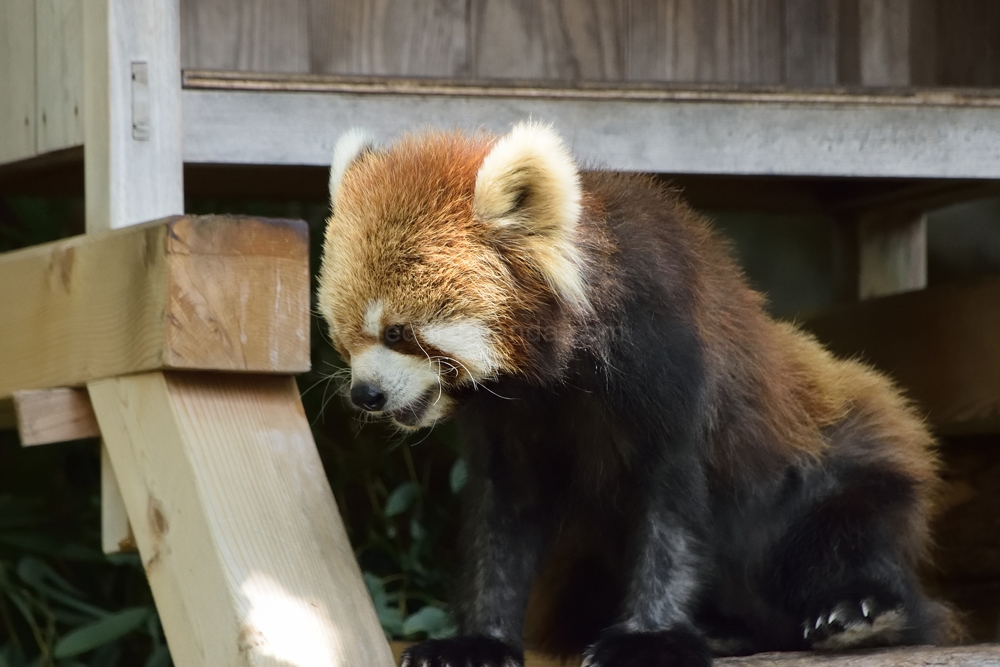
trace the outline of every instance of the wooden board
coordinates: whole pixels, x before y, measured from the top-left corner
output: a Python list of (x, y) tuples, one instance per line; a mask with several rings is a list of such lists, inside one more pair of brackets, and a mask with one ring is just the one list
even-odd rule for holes
[(370, 0), (363, 2), (336, 0), (308, 0), (309, 10), (308, 38), (310, 63), (308, 71), (350, 74), (452, 77), (468, 77), (471, 73), (469, 53), (469, 10), (472, 3), (461, 0)]
[(940, 286), (918, 291), (872, 299), (806, 319), (803, 324), (834, 352), (847, 356), (857, 355), (890, 374), (927, 414), (934, 427), (942, 433), (996, 432), (1000, 424), (1000, 281), (994, 279), (971, 283)]
[(130, 524), (119, 484), (113, 470), (106, 444), (102, 441), (100, 448), (101, 476), (101, 533), (102, 549), (105, 554), (119, 553), (137, 550), (134, 533)]
[(37, 104), (36, 116), (38, 153), (43, 153), (83, 144), (83, 0), (35, 0), (37, 41)]
[(625, 53), (627, 0), (557, 0), (549, 2), (512, 2), (508, 0), (480, 0), (470, 4), (469, 28), (472, 44), (470, 63), (471, 77), (482, 79), (515, 79), (615, 81), (624, 78), (626, 70)]
[(175, 663), (180, 666), (263, 665), (390, 667), (393, 658), (374, 611), (320, 462), (293, 378), (212, 374), (151, 373), (93, 383), (89, 388)]
[(86, 217), (88, 231), (114, 229), (139, 222), (183, 213), (183, 168), (181, 146), (180, 57), (178, 0), (97, 0), (83, 3), (84, 49), (84, 109)]
[(174, 218), (99, 235), (88, 235), (0, 255), (0, 313), (0, 399), (20, 390), (79, 385), (95, 379), (160, 368), (201, 369), (287, 373), (304, 372), (309, 366), (309, 288), (307, 227), (298, 221), (207, 216)]
[(0, 3), (0, 92), (0, 163), (30, 157), (36, 154), (36, 138), (35, 45), (35, 3), (24, 0), (6, 0)]
[(579, 87), (568, 88), (461, 86), (444, 82), (328, 79), (321, 77), (288, 78), (188, 72), (183, 97), (185, 125), (184, 158), (187, 163), (328, 165), (337, 136), (351, 127), (362, 125), (380, 140), (426, 126), (505, 130), (513, 123), (529, 117), (553, 123), (584, 162), (614, 170), (693, 174), (903, 177), (1000, 178), (1000, 97), (925, 91), (902, 94), (863, 95), (840, 92), (737, 91), (729, 89), (691, 89)]
[(19, 434), (22, 446), (31, 446), (94, 437), (98, 437), (100, 433), (86, 389), (65, 387), (45, 390), (16, 391), (13, 396)]
[[(990, 644), (964, 647), (911, 647), (842, 653), (767, 653), (744, 657), (719, 658), (713, 663), (719, 667), (916, 667), (932, 666), (939, 667), (1000, 667), (1000, 646)], [(563, 661), (530, 651), (526, 655), (526, 667), (575, 667), (579, 661)], [(393, 653), (397, 660), (409, 643), (392, 642)]]

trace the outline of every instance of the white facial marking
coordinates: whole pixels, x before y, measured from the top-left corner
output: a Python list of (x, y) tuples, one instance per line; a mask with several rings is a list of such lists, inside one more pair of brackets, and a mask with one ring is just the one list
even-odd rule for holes
[(418, 406), (425, 400), (429, 400), (417, 424), (406, 425), (407, 428), (420, 428), (430, 426), (447, 414), (452, 401), (441, 389), (440, 379), (435, 368), (427, 359), (397, 352), (378, 343), (352, 356), (351, 363), (353, 381), (376, 385), (386, 395), (386, 402), (383, 412), (391, 414)]
[[(478, 381), (495, 375), (499, 368), (496, 353), (491, 343), (490, 333), (486, 326), (473, 320), (457, 320), (455, 321), (431, 324), (420, 328), (419, 333), (430, 345), (446, 354), (456, 366), (471, 376), (473, 380)], [(450, 359), (443, 359), (442, 363), (447, 365)]]
[(382, 318), (384, 310), (384, 303), (380, 300), (369, 302), (365, 312), (363, 324), (363, 332), (368, 335), (378, 338), (381, 334), (382, 326)]

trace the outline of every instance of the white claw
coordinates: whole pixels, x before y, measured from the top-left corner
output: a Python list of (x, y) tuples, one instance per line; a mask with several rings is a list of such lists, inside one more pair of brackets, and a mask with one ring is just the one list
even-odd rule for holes
[(821, 626), (823, 621), (822, 616), (818, 616), (815, 622), (815, 629), (819, 629)]
[(808, 622), (804, 628), (803, 635), (804, 640), (805, 639), (809, 639), (808, 638), (810, 634), (810, 629), (808, 624)]
[(841, 609), (837, 608), (832, 611), (829, 615), (827, 621), (828, 624), (832, 624), (840, 620), (843, 614)]
[(861, 602), (861, 607), (864, 618), (869, 618), (871, 614), (871, 606), (870, 602), (866, 599)]

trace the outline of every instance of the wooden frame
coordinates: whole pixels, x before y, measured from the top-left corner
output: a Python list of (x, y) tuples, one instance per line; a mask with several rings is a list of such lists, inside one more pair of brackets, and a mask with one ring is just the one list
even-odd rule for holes
[(361, 122), (379, 140), (425, 126), (502, 130), (527, 117), (554, 123), (580, 158), (611, 170), (687, 174), (888, 177), (1000, 178), (1000, 97), (969, 91), (909, 91), (902, 93), (809, 92), (766, 89), (687, 88), (595, 86), (573, 88), (460, 85), (443, 82), (356, 80), (316, 76), (289, 76), (186, 72), (182, 97), (184, 120), (184, 159), (185, 163), (327, 165), (338, 134)]
[(309, 369), (308, 333), (310, 312), (307, 229), (304, 222), (210, 216), (197, 218), (181, 216), (103, 234), (83, 236), (0, 255), (0, 312), (5, 312), (0, 348), (3, 370), (0, 374), (0, 400), (19, 390), (82, 385), (92, 380), (155, 369), (203, 369), (254, 372), (296, 373)]

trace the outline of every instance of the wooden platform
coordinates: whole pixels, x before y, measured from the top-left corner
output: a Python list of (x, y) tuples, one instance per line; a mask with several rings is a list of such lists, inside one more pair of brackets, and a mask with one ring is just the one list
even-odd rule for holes
[[(955, 647), (911, 647), (842, 653), (767, 653), (744, 657), (719, 658), (714, 663), (719, 667), (921, 667), (927, 666), (944, 667), (1000, 667), (1000, 645), (992, 644)], [(578, 661), (561, 661), (528, 651), (525, 667), (577, 667)], [(398, 663), (401, 653), (409, 643), (391, 642), (392, 649)]]

